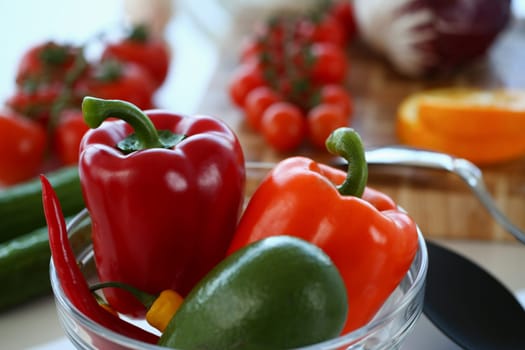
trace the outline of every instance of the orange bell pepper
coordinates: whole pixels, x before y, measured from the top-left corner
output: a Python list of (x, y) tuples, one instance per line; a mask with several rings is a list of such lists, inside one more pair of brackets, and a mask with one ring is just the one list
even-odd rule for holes
[(294, 157), (283, 160), (272, 170), (255, 191), (241, 219), (229, 249), (229, 254), (252, 242), (274, 235), (285, 234), (299, 237), (317, 245), (330, 257), (341, 273), (347, 289), (349, 304), (349, 314), (343, 332), (348, 332), (364, 325), (371, 319), (405, 275), (416, 253), (418, 242), (416, 224), (407, 214), (397, 209), (395, 203), (387, 196), (366, 186), (367, 170), (363, 147), (357, 133), (348, 128), (340, 128), (333, 132), (327, 141), (328, 148), (331, 152), (344, 156), (349, 162), (348, 174), (304, 157)]
[(492, 91), (458, 88), (450, 88), (421, 92), (410, 96), (402, 102), (398, 110), (397, 123), (397, 134), (401, 143), (415, 147), (424, 148), (447, 153), (468, 159), (473, 162), (482, 165), (510, 160), (525, 154), (525, 139), (523, 131), (525, 127), (525, 91), (496, 90)]

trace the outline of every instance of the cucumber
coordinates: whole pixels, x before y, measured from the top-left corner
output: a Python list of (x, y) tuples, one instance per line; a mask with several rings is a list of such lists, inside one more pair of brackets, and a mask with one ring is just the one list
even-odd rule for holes
[[(0, 244), (0, 312), (4, 311), (11, 308), (40, 296), (46, 295), (51, 293), (51, 289), (49, 273), (51, 255), (50, 251), (47, 225), (6, 242)], [(86, 220), (77, 225), (77, 232), (75, 239), (70, 242), (72, 248), (77, 254), (79, 250), (85, 249), (90, 241), (90, 221)], [(66, 217), (66, 223), (73, 219), (71, 217)]]
[[(32, 180), (21, 184), (12, 186), (0, 191), (0, 243), (2, 243), (46, 225), (42, 203), (41, 183), (38, 177)], [(50, 181), (60, 201), (64, 215), (69, 216), (76, 214), (85, 206), (82, 194), (77, 166), (62, 167), (45, 175)]]
[(49, 274), (50, 252), (48, 237), (47, 227), (43, 227), (36, 230), (4, 243), (0, 244), (0, 284), (2, 287), (0, 290), (0, 311), (10, 308), (23, 302), (45, 294), (49, 294), (51, 290)]

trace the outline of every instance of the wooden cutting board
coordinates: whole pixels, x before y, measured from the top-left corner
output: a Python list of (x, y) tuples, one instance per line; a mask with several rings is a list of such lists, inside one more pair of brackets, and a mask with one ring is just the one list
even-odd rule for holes
[[(397, 144), (395, 125), (397, 107), (406, 96), (422, 89), (450, 86), (473, 86), (490, 88), (499, 87), (525, 88), (525, 22), (515, 22), (499, 38), (486, 57), (450, 75), (424, 80), (409, 79), (396, 74), (386, 61), (359, 42), (354, 43), (349, 50), (351, 69), (349, 77), (349, 88), (353, 97), (355, 109), (351, 126), (360, 133), (367, 147)], [(462, 181), (457, 176), (445, 172), (386, 166), (370, 166), (369, 185), (387, 193), (415, 218), (425, 235), (436, 238), (514, 240), (505, 232), (496, 224)], [(255, 161), (276, 161), (292, 155), (305, 155), (326, 163), (331, 158), (327, 154), (311, 149), (307, 145), (289, 154), (276, 153), (267, 146), (260, 135), (250, 130), (244, 122), (242, 112), (231, 103), (227, 94), (228, 81), (237, 64), (237, 53), (242, 31), (234, 32), (222, 46), (220, 61), (198, 112), (215, 116), (226, 121), (237, 133), (244, 149), (246, 160)], [(502, 164), (482, 168), (487, 186), (500, 208), (519, 227), (525, 228), (525, 158)]]

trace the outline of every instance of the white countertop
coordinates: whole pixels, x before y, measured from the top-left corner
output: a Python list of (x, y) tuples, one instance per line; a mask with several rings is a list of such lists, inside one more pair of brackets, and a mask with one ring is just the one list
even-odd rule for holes
[[(31, 45), (49, 38), (62, 38), (70, 40), (81, 41), (103, 28), (116, 25), (116, 19), (122, 19), (123, 1), (105, 1), (101, 0), (86, 2), (49, 0), (45, 2), (33, 1), (0, 2), (0, 11), (2, 18), (0, 25), (0, 35), (3, 45), (0, 69), (0, 99), (5, 99), (14, 89), (14, 68), (22, 52)], [(174, 49), (174, 62), (168, 80), (157, 96), (157, 104), (182, 113), (195, 113), (217, 61), (217, 53), (211, 39), (198, 30), (188, 16), (177, 12), (175, 8), (176, 17), (168, 26), (167, 31)], [(0, 344), (2, 349), (73, 349), (72, 345), (68, 342), (58, 322), (53, 299), (49, 296), (34, 301), (10, 311), (0, 314)], [(486, 268), (496, 276), (515, 293), (522, 295), (525, 291), (525, 279), (523, 273), (525, 262), (525, 246), (509, 243), (458, 241), (446, 241), (442, 240), (438, 242), (466, 255)], [(459, 349), (438, 332), (423, 316), (402, 349), (410, 349)], [(105, 6), (105, 11), (99, 11), (96, 6)], [(74, 28), (74, 30), (66, 30), (62, 28)]]

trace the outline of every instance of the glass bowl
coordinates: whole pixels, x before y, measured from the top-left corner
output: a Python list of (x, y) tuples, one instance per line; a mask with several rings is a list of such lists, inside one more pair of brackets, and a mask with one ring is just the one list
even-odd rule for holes
[[(351, 350), (379, 349), (398, 349), (402, 342), (412, 329), (422, 311), (428, 260), (426, 245), (422, 234), (418, 229), (418, 250), (409, 270), (404, 278), (372, 320), (366, 325), (352, 332), (324, 342), (308, 346), (300, 349), (316, 350), (345, 349)], [(53, 262), (50, 263), (50, 276), (59, 319), (69, 340), (79, 349), (97, 349), (96, 344), (112, 345), (112, 349), (137, 349), (160, 350), (165, 348), (144, 343), (116, 333), (100, 325), (79, 311), (64, 294), (57, 276)], [(90, 284), (97, 282), (97, 277), (92, 244), (90, 238), (90, 220), (88, 212), (84, 208), (68, 225), (68, 230), (70, 237), (70, 241), (82, 271)], [(258, 184), (274, 164), (270, 163), (247, 163), (247, 180), (246, 189), (247, 197), (251, 195)], [(145, 321), (134, 321), (138, 325), (153, 332), (157, 331), (149, 327)]]

